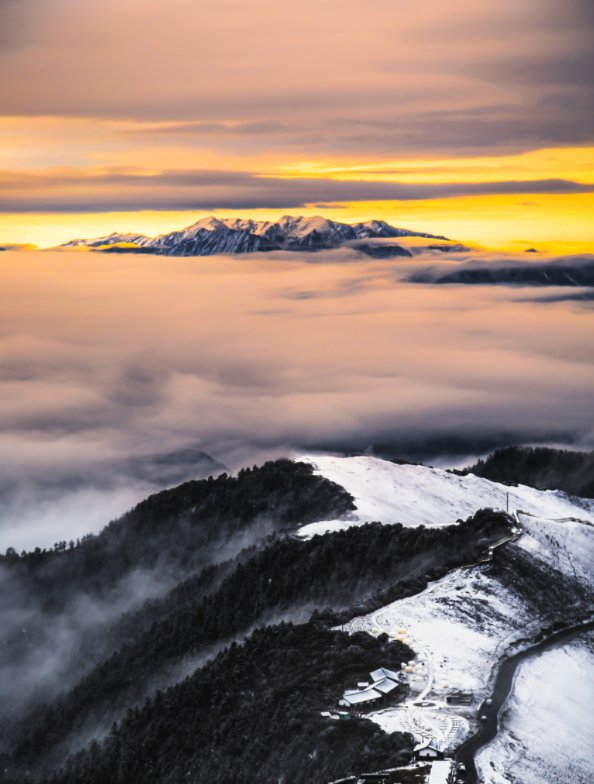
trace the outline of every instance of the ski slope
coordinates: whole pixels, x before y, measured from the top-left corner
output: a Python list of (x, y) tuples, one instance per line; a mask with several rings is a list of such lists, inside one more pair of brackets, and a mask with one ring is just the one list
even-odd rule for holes
[(399, 465), (386, 460), (368, 456), (342, 457), (322, 455), (316, 456), (307, 455), (296, 458), (300, 462), (310, 463), (317, 473), (342, 486), (353, 496), (356, 507), (355, 511), (337, 520), (327, 520), (306, 525), (299, 529), (299, 535), (305, 538), (375, 521), (389, 524), (398, 522), (407, 526), (444, 526), (473, 515), (478, 509), (487, 508), (524, 512), (539, 518), (576, 518), (594, 524), (594, 501), (574, 498), (558, 491), (544, 491), (521, 485), (512, 487), (472, 475), (459, 476), (442, 469), (419, 465)]

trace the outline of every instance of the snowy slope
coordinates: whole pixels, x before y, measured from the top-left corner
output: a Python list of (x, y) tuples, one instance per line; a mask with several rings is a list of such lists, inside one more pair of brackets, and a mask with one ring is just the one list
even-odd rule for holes
[[(431, 585), (421, 594), (395, 602), (370, 614), (353, 619), (345, 628), (349, 631), (366, 631), (373, 634), (386, 633), (395, 638), (404, 640), (416, 653), (411, 697), (406, 706), (383, 710), (368, 716), (386, 731), (412, 732), (418, 740), (435, 738), (442, 747), (450, 750), (461, 744), (471, 729), (476, 728), (476, 704), (488, 695), (488, 686), (492, 668), (505, 649), (514, 639), (524, 634), (530, 622), (527, 609), (521, 598), (490, 577), (483, 568), (457, 570)], [(453, 689), (472, 690), (477, 698), (471, 709), (448, 706), (445, 695)], [(414, 703), (425, 699), (433, 704), (429, 707), (418, 707)]]
[(594, 703), (594, 636), (579, 638), (557, 648), (550, 649), (534, 659), (529, 659), (521, 665), (516, 675), (513, 690), (507, 705), (502, 730), (494, 742), (479, 752), (477, 761), (480, 774), (491, 784), (541, 784), (548, 781), (557, 784), (590, 784), (594, 779), (594, 723), (592, 719), (592, 707)]
[(160, 237), (151, 241), (148, 245), (151, 249), (164, 255), (187, 256), (207, 256), (226, 253), (248, 253), (274, 250), (275, 246), (266, 239), (244, 231), (231, 230), (224, 226), (217, 227), (201, 225)]
[[(444, 748), (456, 748), (477, 724), (477, 711), (479, 703), (490, 694), (491, 682), (499, 661), (518, 646), (524, 646), (527, 639), (556, 622), (569, 623), (572, 615), (584, 617), (591, 611), (594, 580), (591, 565), (594, 561), (594, 527), (585, 523), (569, 523), (538, 519), (518, 513), (523, 533), (516, 542), (506, 545), (508, 550), (504, 560), (511, 564), (509, 570), (494, 569), (487, 565), (457, 569), (429, 586), (421, 593), (392, 603), (369, 614), (355, 618), (344, 628), (349, 631), (366, 631), (375, 635), (385, 633), (396, 639), (404, 639), (416, 653), (411, 698), (405, 706), (372, 713), (368, 716), (387, 731), (408, 731), (423, 739), (435, 738)], [(514, 552), (534, 559), (534, 574), (528, 574), (524, 582), (514, 579)], [(473, 706), (464, 707), (447, 705), (446, 696), (453, 689), (471, 690), (474, 694)], [(541, 579), (548, 575), (548, 586), (542, 589), (539, 581), (536, 593), (542, 593), (542, 603), (535, 605), (530, 583)], [(425, 699), (432, 704), (424, 708), (414, 704)], [(561, 576), (567, 581), (563, 589)]]
[(532, 517), (525, 514), (519, 514), (520, 522), (527, 533), (517, 541), (517, 546), (531, 555), (536, 561), (565, 573), (574, 579), (577, 584), (594, 588), (594, 527), (581, 522), (567, 521), (560, 523), (556, 520)]
[(525, 486), (509, 487), (473, 475), (459, 476), (442, 469), (418, 465), (398, 465), (386, 460), (367, 456), (345, 457), (321, 456), (298, 456), (298, 460), (312, 464), (317, 472), (346, 489), (355, 499), (356, 511), (344, 519), (314, 523), (301, 528), (299, 534), (305, 538), (331, 530), (337, 530), (374, 521), (407, 525), (445, 526), (468, 517), (481, 508), (505, 509), (509, 501), (509, 511), (522, 510), (538, 517), (555, 518), (580, 518), (594, 523), (594, 501), (576, 499), (556, 491), (541, 491)]
[(125, 233), (112, 233), (112, 234), (92, 239), (74, 239), (63, 244), (59, 247), (66, 248), (99, 248), (108, 247), (121, 244), (130, 244), (142, 247), (152, 242), (149, 238), (141, 234)]
[[(365, 714), (386, 731), (410, 732), (419, 740), (434, 739), (443, 750), (451, 754), (478, 728), (479, 705), (489, 696), (498, 665), (508, 654), (527, 647), (531, 638), (556, 624), (570, 624), (590, 616), (594, 589), (594, 501), (571, 497), (557, 491), (540, 491), (526, 486), (510, 487), (471, 475), (461, 476), (428, 466), (400, 465), (372, 457), (303, 456), (298, 459), (313, 465), (316, 472), (341, 485), (354, 497), (356, 509), (348, 518), (304, 526), (300, 531), (303, 537), (373, 521), (411, 525), (444, 526), (471, 515), (479, 508), (509, 508), (519, 522), (519, 537), (498, 549), (492, 562), (456, 569), (418, 593), (351, 620), (343, 629), (350, 632), (364, 631), (374, 635), (385, 634), (405, 641), (416, 654), (410, 665), (410, 693), (404, 704)], [(508, 724), (497, 741), (481, 753), (483, 781), (493, 784), (534, 784), (553, 781), (565, 784), (594, 781), (588, 755), (593, 733), (584, 724), (592, 703), (591, 687), (580, 693), (575, 683), (594, 672), (594, 650), (591, 645), (586, 654), (573, 648), (571, 654), (552, 651), (545, 668), (544, 656), (533, 671), (531, 659), (524, 665), (514, 696)], [(450, 705), (446, 699), (455, 689), (472, 692), (471, 705)], [(555, 705), (564, 719), (554, 724)]]

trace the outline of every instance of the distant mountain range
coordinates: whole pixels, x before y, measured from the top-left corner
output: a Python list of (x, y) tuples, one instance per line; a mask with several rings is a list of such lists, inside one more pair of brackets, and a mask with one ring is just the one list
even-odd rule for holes
[[(93, 239), (75, 239), (63, 244), (59, 248), (86, 249), (108, 252), (135, 252), (177, 256), (206, 256), (225, 253), (247, 253), (279, 250), (312, 252), (336, 248), (360, 240), (391, 239), (401, 237), (420, 237), (446, 241), (445, 237), (394, 227), (384, 221), (376, 220), (352, 224), (341, 223), (321, 217), (284, 216), (278, 222), (249, 220), (237, 218), (221, 219), (211, 216), (202, 219), (182, 230), (150, 238), (140, 234), (126, 233), (116, 233)], [(383, 251), (385, 255), (411, 256), (409, 251), (396, 244)], [(359, 249), (364, 253), (368, 253), (370, 246), (363, 244)]]
[[(495, 285), (568, 287), (589, 288), (594, 287), (594, 262), (591, 257), (570, 257), (540, 262), (521, 262), (513, 260), (502, 262), (471, 262), (452, 268), (433, 267), (416, 271), (408, 278), (409, 282), (436, 284)], [(587, 301), (593, 297), (590, 292), (584, 292), (578, 297)]]

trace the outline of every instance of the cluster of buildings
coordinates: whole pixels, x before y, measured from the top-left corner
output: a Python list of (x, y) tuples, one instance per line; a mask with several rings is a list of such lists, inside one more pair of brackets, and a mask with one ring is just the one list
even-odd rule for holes
[[(409, 689), (409, 672), (413, 671), (410, 661), (408, 666), (403, 665), (403, 670), (398, 672), (382, 667), (370, 672), (370, 680), (358, 682), (355, 689), (346, 690), (339, 701), (339, 705), (342, 710), (323, 712), (322, 715), (337, 720), (349, 720), (353, 711), (367, 711), (384, 707), (396, 695)], [(452, 759), (444, 758), (444, 751), (435, 739), (429, 739), (417, 745), (414, 750), (414, 761), (409, 769), (414, 769), (419, 766), (424, 769), (425, 763), (429, 768), (429, 774), (425, 784), (454, 784), (463, 768)], [(356, 774), (332, 783), (334, 784), (391, 784), (401, 780), (403, 768)], [(470, 705), (475, 697), (471, 691), (453, 690), (447, 698), (448, 704)]]
[(370, 672), (370, 681), (359, 682), (356, 689), (345, 691), (339, 703), (340, 707), (351, 708), (371, 708), (379, 707), (390, 697), (407, 689), (407, 676), (403, 673), (394, 671), (383, 667)]

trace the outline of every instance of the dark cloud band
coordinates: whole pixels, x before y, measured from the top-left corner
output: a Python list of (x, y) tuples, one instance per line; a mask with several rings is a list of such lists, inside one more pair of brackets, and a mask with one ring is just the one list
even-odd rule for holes
[(0, 185), (5, 196), (0, 201), (0, 212), (60, 213), (153, 210), (196, 210), (276, 208), (292, 209), (315, 203), (370, 201), (409, 201), (471, 196), (537, 194), (570, 194), (594, 192), (594, 184), (585, 184), (563, 179), (433, 184), (345, 181), (327, 179), (285, 178), (262, 177), (243, 172), (171, 171), (148, 175), (112, 171), (95, 175), (84, 174), (26, 175), (7, 173), (0, 175)]

